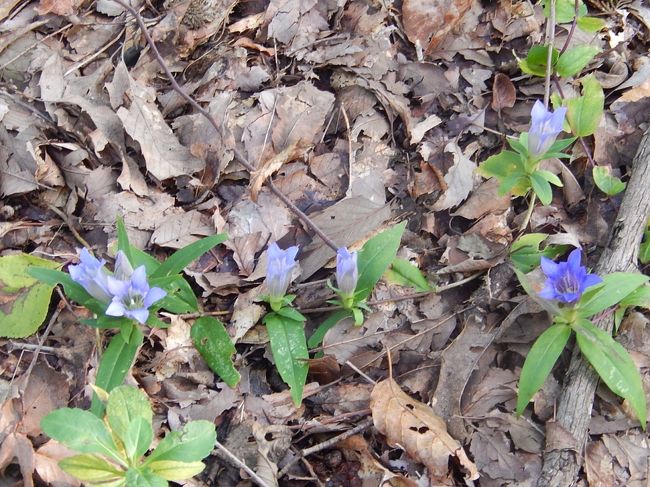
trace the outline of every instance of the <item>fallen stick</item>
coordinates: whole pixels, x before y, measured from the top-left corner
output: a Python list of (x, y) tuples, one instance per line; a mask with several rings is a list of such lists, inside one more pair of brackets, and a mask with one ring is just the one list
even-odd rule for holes
[[(586, 445), (588, 428), (596, 389), (598, 382), (598, 375), (581, 354), (575, 346), (560, 396), (556, 419), (546, 422), (546, 444), (543, 456), (543, 468), (537, 483), (538, 487), (573, 485), (580, 469)], [(595, 269), (596, 274), (603, 275), (618, 271), (627, 272), (638, 272), (636, 265), (640, 243), (650, 210), (650, 128), (645, 133), (634, 158), (630, 177), (617, 218), (611, 229), (608, 243)], [(613, 313), (593, 323), (598, 327), (611, 333), (613, 326)]]

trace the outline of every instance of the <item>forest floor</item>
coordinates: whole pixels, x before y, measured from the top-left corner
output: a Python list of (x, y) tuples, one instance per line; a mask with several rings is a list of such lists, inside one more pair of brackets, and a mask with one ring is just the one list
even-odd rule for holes
[[(547, 448), (544, 429), (553, 419), (571, 355), (569, 347), (521, 418), (514, 414), (520, 370), (533, 341), (551, 323), (547, 313), (523, 292), (512, 270), (508, 252), (527, 216), (527, 199), (497, 194), (498, 181), (477, 175), (477, 165), (506, 146), (506, 137), (528, 130), (533, 102), (544, 97), (545, 79), (521, 73), (517, 61), (546, 36), (543, 8), (530, 2), (330, 0), (133, 0), (161, 55), (158, 60), (133, 17), (112, 0), (5, 0), (0, 7), (0, 255), (24, 252), (64, 264), (75, 263), (81, 246), (107, 258), (115, 253), (116, 217), (123, 217), (131, 242), (160, 260), (201, 237), (224, 232), (229, 238), (185, 269), (204, 313), (221, 318), (235, 344), (240, 383), (232, 389), (212, 373), (192, 344), (189, 332), (197, 315), (160, 314), (167, 328), (145, 328), (145, 341), (126, 382), (144, 389), (154, 406), (156, 435), (194, 419), (214, 421), (221, 445), (254, 470), (262, 458), (273, 466), (266, 485), (309, 486), (536, 485)], [(591, 268), (606, 245), (624, 193), (609, 198), (596, 187), (591, 173), (595, 163), (628, 182), (632, 161), (650, 120), (650, 8), (641, 0), (590, 0), (588, 13), (605, 21), (605, 28), (593, 34), (559, 24), (554, 37), (555, 46), (589, 44), (601, 51), (582, 73), (593, 73), (605, 92), (605, 111), (595, 134), (572, 146), (569, 159), (546, 161), (564, 184), (548, 205), (536, 204), (526, 230), (549, 235), (546, 243), (584, 248)], [(33, 336), (0, 340), (0, 485), (81, 485), (55, 466), (66, 450), (42, 434), (39, 420), (58, 406), (88, 408), (100, 353), (113, 333), (78, 323), (90, 313), (55, 291), (45, 323)], [(328, 279), (333, 273), (335, 252), (264, 182), (269, 175), (277, 189), (337, 245), (357, 250), (372, 236), (403, 221), (407, 222), (397, 256), (418, 267), (438, 292), (420, 292), (389, 273), (374, 289), (363, 326), (344, 320), (327, 332), (310, 367), (302, 405), (297, 409), (272, 363), (260, 300), (268, 243), (299, 246), (300, 271), (290, 289), (305, 316), (308, 338), (330, 314)], [(602, 386), (598, 387), (577, 485), (641, 487), (650, 483), (649, 439), (621, 399)], [(407, 421), (390, 417), (401, 436), (379, 430), (371, 421), (370, 393), (389, 373), (405, 393), (444, 422), (460, 449), (439, 454), (429, 446), (405, 446), (397, 438), (417, 440)], [(650, 398), (650, 331), (647, 314), (632, 310), (625, 317), (618, 335), (640, 369)], [(183, 485), (252, 486), (247, 473), (215, 452), (203, 473)], [(219, 132), (173, 88), (159, 61), (163, 62), (183, 89), (215, 118)], [(565, 97), (578, 96), (581, 84), (572, 79), (559, 81)], [(241, 153), (255, 169), (251, 174), (236, 158)], [(11, 306), (0, 291), (2, 309)]]

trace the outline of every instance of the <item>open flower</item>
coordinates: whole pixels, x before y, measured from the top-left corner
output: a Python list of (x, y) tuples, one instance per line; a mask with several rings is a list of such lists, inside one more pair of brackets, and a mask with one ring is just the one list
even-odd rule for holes
[(107, 280), (108, 272), (104, 267), (106, 261), (103, 259), (100, 260), (96, 258), (84, 247), (80, 252), (79, 257), (80, 263), (77, 265), (72, 265), (68, 267), (68, 271), (72, 279), (79, 284), (93, 297), (101, 301), (106, 302), (110, 301), (112, 297), (108, 289)]
[(575, 249), (570, 254), (566, 262), (555, 262), (545, 257), (541, 257), (541, 267), (547, 278), (544, 289), (539, 292), (539, 296), (545, 299), (556, 300), (566, 303), (573, 303), (577, 301), (588, 287), (601, 283), (602, 279), (598, 276), (594, 274), (588, 274), (585, 267), (581, 265), (582, 254), (580, 249)]
[(108, 288), (113, 297), (111, 302), (105, 313), (110, 316), (124, 316), (135, 320), (142, 324), (147, 321), (149, 314), (149, 308), (156, 302), (165, 297), (167, 293), (163, 289), (156, 287), (150, 287), (147, 280), (146, 271), (144, 266), (140, 266), (134, 270), (127, 280), (116, 279), (113, 275), (108, 277)]
[(531, 124), (528, 136), (528, 145), (529, 155), (533, 158), (537, 158), (543, 156), (553, 144), (559, 134), (563, 129), (563, 125), (567, 109), (566, 107), (561, 107), (552, 112), (546, 109), (543, 103), (537, 100), (534, 105), (531, 112)]
[(349, 252), (346, 247), (342, 247), (337, 250), (336, 280), (338, 288), (341, 293), (342, 297), (350, 297), (354, 296), (358, 281), (357, 252)]
[(268, 246), (268, 263), (267, 268), (266, 283), (272, 308), (281, 306), (279, 304), (286, 293), (288, 287), (292, 279), (292, 273), (297, 264), (295, 258), (298, 251), (298, 246), (292, 246), (285, 250), (280, 249), (275, 242)]

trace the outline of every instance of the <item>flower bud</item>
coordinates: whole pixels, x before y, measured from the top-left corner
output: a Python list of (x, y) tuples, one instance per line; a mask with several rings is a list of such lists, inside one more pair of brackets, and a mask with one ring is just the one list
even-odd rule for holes
[(99, 260), (92, 255), (85, 247), (80, 252), (79, 257), (80, 263), (77, 265), (72, 265), (68, 267), (68, 271), (72, 279), (79, 284), (93, 297), (101, 301), (106, 302), (110, 301), (112, 297), (108, 289), (107, 282), (108, 271), (104, 268), (105, 260)]
[(268, 246), (268, 259), (266, 281), (269, 297), (273, 308), (273, 303), (277, 303), (283, 298), (292, 279), (292, 273), (297, 264), (295, 258), (298, 251), (298, 246), (292, 246), (285, 250), (280, 249), (275, 242)]
[(336, 274), (337, 286), (343, 297), (351, 297), (354, 295), (358, 281), (357, 252), (349, 252), (346, 247), (340, 247), (337, 252), (337, 261)]
[(534, 159), (542, 157), (554, 143), (557, 137), (562, 130), (565, 116), (567, 111), (567, 107), (561, 107), (553, 112), (546, 110), (543, 103), (538, 100), (535, 103), (531, 112), (531, 125), (528, 134), (528, 149), (530, 157)]

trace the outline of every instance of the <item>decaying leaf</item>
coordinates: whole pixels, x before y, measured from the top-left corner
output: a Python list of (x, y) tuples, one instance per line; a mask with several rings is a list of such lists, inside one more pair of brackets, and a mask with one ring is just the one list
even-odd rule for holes
[(471, 0), (438, 0), (434, 1), (424, 0), (405, 0), (403, 6), (403, 21), (405, 30), (410, 41), (428, 52), (435, 50), (462, 18), (471, 6)]
[(494, 76), (492, 99), (492, 109), (499, 112), (504, 108), (511, 108), (514, 106), (516, 99), (516, 90), (514, 85), (508, 76), (502, 73), (498, 73)]
[(441, 198), (435, 204), (432, 208), (436, 211), (448, 209), (458, 205), (468, 196), (473, 187), (474, 177), (474, 172), (476, 165), (462, 150), (453, 140), (445, 146), (445, 152), (451, 153), (454, 158), (454, 165), (443, 178), (447, 184), (447, 189)]
[(263, 163), (256, 171), (251, 174), (250, 181), (250, 192), (252, 201), (257, 201), (258, 194), (265, 180), (278, 170), (285, 164), (299, 158), (305, 149), (305, 145), (303, 140), (299, 139), (294, 142), (280, 152)]
[(444, 480), (449, 476), (448, 461), (449, 456), (455, 456), (461, 464), (467, 471), (466, 478), (473, 480), (478, 479), (479, 475), (475, 465), (470, 461), (461, 445), (448, 434), (445, 422), (428, 407), (422, 403), (407, 396), (393, 379), (389, 378), (376, 384), (371, 394), (370, 406), (375, 427), (386, 436), (389, 445), (402, 447), (410, 456), (423, 463), (429, 470), (433, 486), (434, 479)]

